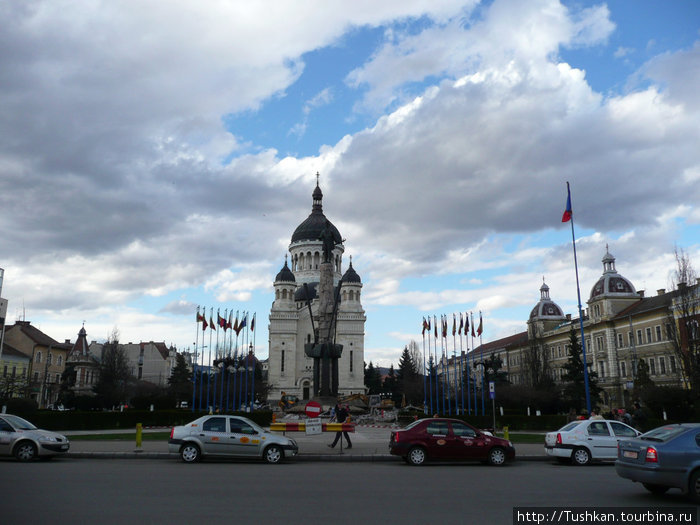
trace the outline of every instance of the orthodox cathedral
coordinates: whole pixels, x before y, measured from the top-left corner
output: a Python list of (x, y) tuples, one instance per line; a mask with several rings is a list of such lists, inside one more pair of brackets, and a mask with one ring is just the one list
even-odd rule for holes
[(281, 398), (282, 393), (304, 400), (313, 399), (313, 359), (305, 355), (305, 344), (315, 342), (314, 330), (318, 330), (318, 287), (320, 280), (320, 267), (323, 260), (323, 241), (320, 237), (328, 227), (332, 233), (335, 246), (332, 251), (334, 295), (339, 298), (334, 335), (335, 342), (343, 346), (342, 354), (338, 362), (338, 395), (364, 393), (364, 330), (366, 318), (361, 301), (362, 281), (353, 268), (351, 258), (347, 269), (342, 273), (343, 265), (344, 241), (338, 229), (324, 216), (322, 202), (323, 194), (317, 181), (312, 197), (312, 212), (293, 232), (284, 265), (274, 279), (274, 297), (269, 317), (268, 399), (273, 403)]

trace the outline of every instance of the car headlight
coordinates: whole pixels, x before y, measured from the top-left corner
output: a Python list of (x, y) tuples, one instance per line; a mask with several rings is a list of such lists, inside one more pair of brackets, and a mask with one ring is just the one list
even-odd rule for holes
[(40, 442), (47, 442), (49, 443), (58, 441), (56, 437), (52, 436), (41, 436), (39, 439)]

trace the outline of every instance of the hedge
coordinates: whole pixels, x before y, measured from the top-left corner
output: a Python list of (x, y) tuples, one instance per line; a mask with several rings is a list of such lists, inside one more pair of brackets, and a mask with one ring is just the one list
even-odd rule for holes
[[(25, 418), (38, 427), (42, 429), (67, 431), (72, 430), (93, 430), (126, 429), (135, 428), (139, 422), (145, 427), (169, 427), (185, 424), (209, 413), (204, 411), (178, 410), (162, 410), (156, 411), (127, 409), (122, 412), (114, 411), (55, 411), (39, 410), (29, 414), (14, 413)], [(251, 413), (239, 412), (227, 412), (227, 414), (244, 416), (254, 421), (261, 426), (269, 426), (272, 419), (272, 411), (256, 411)]]

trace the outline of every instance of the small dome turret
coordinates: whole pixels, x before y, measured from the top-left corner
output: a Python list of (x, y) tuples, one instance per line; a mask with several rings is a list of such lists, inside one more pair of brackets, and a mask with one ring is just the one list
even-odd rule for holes
[(361, 279), (354, 269), (352, 265), (352, 257), (350, 257), (350, 261), (349, 266), (342, 278), (343, 284), (348, 284), (352, 283), (361, 284)]
[(297, 282), (293, 273), (289, 268), (287, 264), (287, 257), (285, 254), (285, 262), (283, 268), (279, 272), (275, 278), (275, 282)]
[(541, 296), (540, 300), (531, 311), (530, 316), (530, 320), (540, 320), (544, 319), (551, 320), (555, 320), (564, 319), (565, 317), (562, 310), (555, 302), (551, 300), (549, 293), (549, 287), (545, 283), (543, 277), (543, 283), (540, 289)]
[(603, 274), (593, 287), (590, 296), (589, 301), (604, 296), (623, 297), (628, 296), (633, 297), (637, 297), (637, 293), (635, 288), (630, 281), (618, 273), (615, 268), (615, 259), (609, 252), (606, 245), (606, 252), (602, 260), (604, 268)]

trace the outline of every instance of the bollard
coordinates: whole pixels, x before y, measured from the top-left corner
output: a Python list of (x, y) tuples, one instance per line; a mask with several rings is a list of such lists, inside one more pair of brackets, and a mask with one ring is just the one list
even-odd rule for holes
[(509, 440), (509, 428), (508, 426), (504, 426), (503, 429), (504, 435), (504, 439)]
[(136, 447), (135, 452), (142, 452), (142, 425), (141, 423), (137, 423), (136, 428)]
[(276, 415), (274, 412), (272, 415), (272, 423), (275, 423), (276, 421)]

